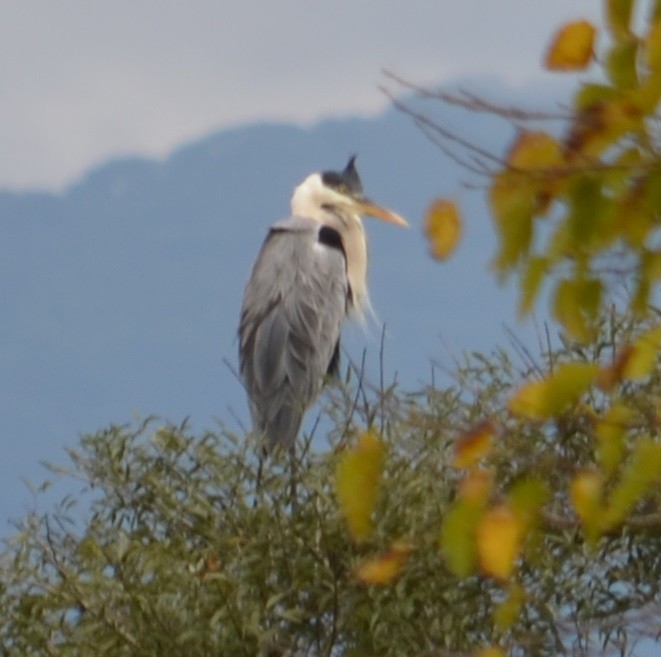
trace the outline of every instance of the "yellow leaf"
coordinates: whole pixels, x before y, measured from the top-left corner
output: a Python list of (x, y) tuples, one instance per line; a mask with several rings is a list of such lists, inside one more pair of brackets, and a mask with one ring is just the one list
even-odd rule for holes
[(622, 378), (630, 380), (639, 380), (644, 378), (651, 374), (655, 366), (661, 344), (661, 327), (655, 327), (639, 336), (628, 351), (626, 359), (622, 366)]
[(606, 392), (612, 391), (623, 379), (624, 368), (627, 362), (631, 358), (632, 348), (630, 345), (625, 345), (616, 356), (612, 364), (602, 367), (598, 373), (596, 382), (599, 388)]
[(601, 520), (601, 499), (603, 484), (602, 476), (597, 472), (585, 470), (578, 473), (570, 483), (570, 496), (575, 510), (584, 527), (585, 534), (589, 542), (593, 542), (598, 537)]
[(610, 391), (618, 384), (625, 380), (640, 380), (651, 374), (655, 367), (659, 351), (661, 347), (661, 327), (656, 327), (640, 335), (633, 344), (624, 346), (617, 355), (612, 365), (606, 366), (601, 370), (598, 376), (598, 385), (605, 391)]
[(482, 571), (486, 574), (502, 580), (509, 579), (514, 569), (516, 560), (520, 552), (523, 536), (523, 529), (521, 520), (516, 516), (508, 506), (503, 504), (488, 511), (479, 521), (476, 528), (476, 542), (479, 561)]
[(506, 653), (502, 649), (495, 647), (489, 647), (485, 648), (482, 648), (472, 655), (472, 657), (506, 657)]
[(548, 169), (562, 164), (562, 154), (560, 145), (551, 135), (542, 131), (524, 131), (520, 131), (511, 148), (508, 157), (508, 163), (511, 168), (529, 171)]
[(602, 486), (602, 478), (598, 473), (591, 471), (582, 471), (575, 476), (570, 485), (570, 492), (572, 503), (577, 514), (581, 520), (585, 521), (591, 517), (597, 508), (601, 494)]
[(487, 501), (493, 489), (493, 472), (487, 469), (470, 469), (459, 483), (458, 488), (458, 497), (462, 500), (478, 506), (483, 506)]
[(452, 464), (455, 468), (466, 468), (476, 463), (490, 451), (493, 439), (496, 429), (491, 421), (487, 420), (482, 422), (472, 429), (461, 436), (457, 442), (455, 448), (455, 455)]
[(453, 253), (461, 236), (462, 226), (460, 215), (455, 203), (445, 199), (437, 199), (431, 205), (426, 212), (425, 232), (430, 244), (432, 257), (439, 259), (446, 259)]
[(661, 478), (661, 444), (650, 439), (641, 439), (637, 443), (619, 482), (610, 495), (603, 525), (608, 528), (616, 526), (625, 519), (627, 515), (644, 496), (649, 493)]
[(556, 33), (546, 54), (545, 65), (549, 70), (562, 71), (582, 70), (588, 66), (593, 54), (593, 44), (595, 33), (595, 29), (592, 24), (585, 20), (581, 20), (566, 24)]
[(548, 419), (551, 415), (547, 400), (546, 391), (547, 388), (546, 381), (536, 381), (524, 385), (511, 397), (508, 404), (509, 410), (513, 413), (533, 419)]
[(658, 282), (661, 278), (661, 252), (657, 250), (645, 250), (642, 254), (642, 258), (641, 267), (643, 276), (652, 282)]
[(355, 541), (362, 541), (369, 535), (372, 526), (371, 517), (375, 505), (385, 458), (383, 443), (371, 432), (365, 432), (360, 436), (357, 445), (343, 454), (336, 467), (336, 475), (335, 488), (341, 510), (347, 522), (349, 533)]
[(570, 405), (577, 402), (593, 383), (599, 370), (597, 365), (586, 363), (575, 363), (571, 362), (561, 364), (544, 380), (530, 383), (523, 386), (509, 399), (509, 408), (513, 413), (527, 417), (534, 420), (545, 420), (561, 414)]
[(624, 454), (625, 440), (633, 412), (629, 407), (621, 403), (614, 403), (608, 411), (596, 422), (594, 432), (596, 443), (596, 453), (597, 461), (606, 474), (612, 474), (621, 463)]
[(396, 541), (392, 545), (390, 550), (376, 557), (368, 558), (362, 561), (356, 568), (355, 573), (357, 579), (366, 584), (377, 585), (384, 585), (389, 583), (400, 574), (409, 555), (413, 548), (411, 544), (401, 541)]

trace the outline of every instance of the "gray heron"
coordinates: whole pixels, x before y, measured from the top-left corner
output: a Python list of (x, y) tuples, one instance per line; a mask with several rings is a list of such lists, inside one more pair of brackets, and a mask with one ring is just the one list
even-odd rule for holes
[(247, 393), (254, 431), (262, 436), (268, 451), (278, 444), (292, 451), (306, 410), (320, 392), (326, 376), (338, 374), (340, 333), (345, 317), (353, 312), (361, 318), (370, 309), (366, 277), (368, 259), (366, 237), (360, 215), (367, 215), (401, 226), (409, 225), (402, 217), (364, 196), (362, 184), (352, 155), (344, 171), (313, 173), (295, 188), (291, 201), (292, 216), (271, 226), (255, 262), (244, 292), (239, 329), (239, 349), (240, 371)]

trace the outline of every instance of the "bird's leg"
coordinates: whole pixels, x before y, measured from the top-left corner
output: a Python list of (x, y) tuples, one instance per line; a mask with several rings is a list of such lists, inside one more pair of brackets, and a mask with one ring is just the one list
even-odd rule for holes
[(297, 507), (297, 490), (296, 481), (298, 468), (295, 451), (295, 444), (289, 448), (290, 474), (290, 503), (293, 514), (296, 513)]
[(259, 451), (257, 472), (256, 476), (255, 497), (254, 501), (253, 508), (257, 506), (258, 500), (260, 496), (261, 490), (262, 477), (264, 462), (268, 456), (266, 447), (264, 447)]

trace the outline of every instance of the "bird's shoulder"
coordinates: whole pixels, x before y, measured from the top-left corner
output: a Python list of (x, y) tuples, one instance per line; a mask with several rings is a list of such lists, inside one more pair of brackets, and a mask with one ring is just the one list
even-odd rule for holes
[[(343, 249), (335, 241), (341, 241), (339, 235), (328, 234), (328, 227), (316, 220), (293, 215), (272, 225), (255, 262), (244, 295), (243, 311), (246, 316), (252, 315), (255, 309), (271, 308), (278, 299), (305, 300), (305, 295), (326, 297), (332, 287), (345, 285), (345, 260)], [(315, 248), (318, 244), (324, 248)]]
[[(281, 263), (289, 262), (298, 266), (290, 269), (291, 273), (306, 265), (311, 265), (311, 261), (315, 261), (315, 267), (324, 266), (340, 266), (343, 270), (346, 256), (341, 235), (334, 227), (310, 218), (294, 216), (278, 222), (272, 225), (262, 247), (257, 264), (271, 264), (275, 261)], [(316, 244), (324, 248), (320, 249), (313, 248)]]
[(319, 231), (320, 222), (308, 217), (294, 215), (283, 219), (282, 219), (273, 224), (270, 229), (269, 234), (281, 232), (307, 233), (314, 234)]

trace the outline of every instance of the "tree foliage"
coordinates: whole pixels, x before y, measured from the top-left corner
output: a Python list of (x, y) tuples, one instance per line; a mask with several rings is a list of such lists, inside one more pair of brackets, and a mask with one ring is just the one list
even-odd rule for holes
[[(489, 649), (536, 655), (579, 654), (581, 646), (622, 647), (641, 634), (631, 629), (659, 612), (661, 493), (649, 483), (658, 476), (656, 429), (661, 380), (657, 374), (615, 381), (620, 407), (614, 407), (599, 387), (582, 385), (552, 418), (511, 412), (506, 402), (521, 393), (521, 382), (580, 363), (610, 362), (638, 325), (614, 318), (604, 323), (600, 340), (588, 347), (571, 342), (536, 359), (522, 351), (516, 362), (504, 351), (467, 357), (458, 367), (456, 384), (441, 389), (431, 386), (414, 395), (362, 386), (358, 396), (352, 386), (334, 390), (326, 413), (338, 423), (330, 433), (331, 449), (319, 454), (302, 445), (292, 493), (289, 462), (277, 458), (265, 464), (259, 489), (254, 445), (225, 430), (193, 436), (186, 426), (167, 426), (152, 419), (138, 426), (112, 427), (83, 438), (62, 475), (82, 482), (80, 494), (66, 497), (54, 511), (26, 516), (0, 558), (0, 653), (5, 657), (37, 655), (78, 656), (103, 654), (124, 655), (466, 655)], [(617, 442), (616, 459), (594, 448), (611, 438)], [(375, 426), (371, 434), (346, 435), (347, 417), (353, 426)], [(352, 513), (362, 518), (358, 534), (350, 528)], [(364, 500), (356, 506), (351, 487), (363, 492)], [(611, 459), (608, 472), (599, 459)]]

